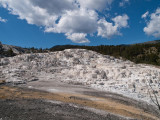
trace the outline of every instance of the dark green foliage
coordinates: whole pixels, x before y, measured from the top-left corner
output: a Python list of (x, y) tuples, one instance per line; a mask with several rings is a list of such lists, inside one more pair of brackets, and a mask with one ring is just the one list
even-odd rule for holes
[(9, 50), (5, 51), (4, 50), (4, 55), (8, 57), (11, 57), (16, 55), (11, 48)]
[(10, 48), (7, 52), (6, 50), (6, 54), (9, 56), (14, 56), (15, 55), (12, 49)]
[(2, 56), (3, 58), (3, 56), (7, 57), (11, 57), (17, 55), (12, 51), (14, 50), (10, 49), (7, 51), (2, 50), (4, 49), (0, 49), (0, 56)]

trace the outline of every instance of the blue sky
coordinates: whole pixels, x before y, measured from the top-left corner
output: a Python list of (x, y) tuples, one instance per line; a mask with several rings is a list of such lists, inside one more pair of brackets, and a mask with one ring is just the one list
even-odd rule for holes
[(131, 44), (160, 39), (160, 0), (87, 0), (60, 0), (30, 0), (26, 1), (18, 0), (0, 0), (0, 41), (4, 44), (14, 45), (24, 47), (49, 48), (56, 45), (63, 45), (67, 44), (80, 45), (108, 45)]

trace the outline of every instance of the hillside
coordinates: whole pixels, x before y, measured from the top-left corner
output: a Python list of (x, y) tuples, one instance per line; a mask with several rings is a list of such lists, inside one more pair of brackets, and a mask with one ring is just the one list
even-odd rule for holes
[(96, 46), (79, 46), (69, 45), (61, 46), (57, 46), (50, 48), (50, 51), (61, 51), (67, 49), (73, 49), (78, 48), (90, 50), (95, 51), (104, 55), (109, 55), (113, 56), (117, 58), (121, 58), (129, 60), (136, 63), (143, 63), (155, 65), (160, 65), (160, 43), (157, 41), (153, 41), (151, 42), (138, 44), (130, 45), (126, 45), (110, 46), (106, 45)]
[(28, 50), (20, 47), (9, 45), (2, 44), (0, 41), (0, 58), (3, 57), (8, 57), (15, 56), (16, 55), (25, 53), (25, 51)]
[(20, 54), (33, 53), (37, 53), (43, 51), (41, 49), (37, 49), (33, 47), (31, 48), (24, 48), (16, 46), (11, 45), (7, 45), (3, 44), (0, 42), (0, 58), (7, 57), (12, 57)]
[[(18, 56), (1, 58), (0, 61), (0, 73), (1, 79), (5, 81), (7, 85), (18, 86), (23, 88), (26, 87), (33, 89), (36, 89), (49, 92), (49, 93), (42, 94), (42, 92), (29, 92), (22, 91), (16, 88), (10, 88), (2, 87), (0, 93), (0, 98), (5, 99), (16, 99), (22, 98), (27, 100), (26, 97), (30, 99), (40, 99), (55, 100), (83, 105), (102, 110), (126, 117), (136, 118), (140, 119), (142, 117), (148, 120), (156, 119), (155, 116), (159, 117), (158, 107), (152, 102), (156, 100), (155, 96), (156, 94), (158, 102), (160, 99), (160, 88), (159, 83), (160, 73), (160, 69), (152, 66), (140, 64), (136, 64), (130, 61), (116, 58), (108, 55), (103, 55), (99, 53), (92, 51), (84, 49), (67, 49), (63, 51), (52, 52), (46, 53), (37, 53), (17, 55)], [(153, 101), (151, 98), (152, 95)], [(26, 102), (26, 104), (30, 104)], [(27, 107), (23, 108), (26, 109)]]
[(27, 83), (31, 81), (34, 81), (42, 79), (47, 76), (46, 80), (47, 79), (59, 79), (60, 81), (75, 84), (79, 84), (88, 85), (91, 87), (98, 89), (115, 92), (131, 97), (144, 100), (146, 101), (150, 101), (147, 89), (147, 84), (153, 84), (153, 87), (158, 95), (160, 94), (159, 87), (160, 70), (157, 68), (145, 65), (135, 64), (129, 61), (125, 61), (121, 59), (117, 59), (111, 56), (105, 56), (101, 54), (95, 52), (82, 49), (68, 49), (64, 51), (45, 53), (41, 53), (31, 54), (19, 55), (15, 57), (11, 58), (5, 58), (0, 60), (1, 69), (2, 73), (1, 75), (7, 82), (11, 82), (15, 84), (20, 83)]
[(151, 41), (143, 43), (136, 44), (130, 45), (120, 45), (116, 46), (110, 45), (112, 46), (107, 45), (95, 46), (87, 46), (69, 45), (62, 45), (55, 46), (49, 49), (38, 49), (33, 47), (31, 48), (24, 48), (13, 46), (0, 44), (0, 57), (7, 57), (14, 56), (19, 54), (30, 53), (44, 53), (57, 51), (61, 51), (67, 49), (85, 49), (94, 51), (100, 53), (104, 55), (109, 55), (113, 56), (117, 58), (122, 58), (137, 63), (142, 63), (156, 65), (160, 66), (160, 44), (159, 40), (155, 40), (157, 41)]
[(160, 43), (160, 40), (153, 40), (155, 41), (151, 41), (140, 43), (137, 44), (155, 44)]

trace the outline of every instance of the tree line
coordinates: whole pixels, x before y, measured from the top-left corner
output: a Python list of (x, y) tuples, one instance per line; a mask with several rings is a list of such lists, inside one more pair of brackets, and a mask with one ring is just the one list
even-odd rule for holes
[[(40, 48), (38, 49), (33, 47), (31, 48), (23, 48), (25, 49), (25, 53), (43, 53), (50, 52), (61, 51), (67, 49), (85, 49), (95, 51), (104, 55), (109, 55), (113, 56), (117, 58), (121, 58), (129, 60), (136, 63), (143, 63), (155, 65), (159, 65), (160, 67), (160, 43), (156, 43), (154, 44), (143, 44), (125, 45), (120, 45), (116, 46), (112, 45), (108, 45), (92, 46), (87, 46), (69, 45), (61, 45), (55, 46), (49, 49), (44, 49)], [(3, 55), (8, 57), (17, 55), (12, 51), (12, 49), (7, 50), (9, 51), (4, 51), (0, 46), (0, 55)]]
[(132, 61), (136, 63), (143, 63), (156, 65), (160, 65), (160, 43), (155, 43), (157, 44), (144, 44), (126, 45), (120, 45), (116, 46), (110, 45), (90, 46), (80, 46), (72, 45), (56, 46), (49, 49), (51, 51), (61, 51), (65, 49), (77, 49), (77, 48), (81, 49), (85, 49), (95, 51), (104, 55), (109, 55), (113, 56), (117, 58), (121, 58), (126, 59)]

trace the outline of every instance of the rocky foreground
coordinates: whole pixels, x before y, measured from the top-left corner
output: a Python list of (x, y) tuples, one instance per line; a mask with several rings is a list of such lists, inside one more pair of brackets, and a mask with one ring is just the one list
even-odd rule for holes
[[(0, 119), (3, 120), (45, 120), (43, 119), (50, 120), (159, 120), (160, 114), (155, 107), (144, 102), (137, 101), (123, 96), (112, 93), (106, 92), (102, 92), (82, 86), (61, 83), (58, 85), (61, 89), (66, 88), (72, 88), (72, 87), (76, 89), (76, 93), (69, 93), (66, 91), (62, 93), (60, 92), (52, 93), (34, 89), (29, 89), (25, 87), (10, 86), (0, 85)], [(56, 87), (57, 81), (52, 87), (57, 89)], [(81, 93), (78, 89), (82, 89)]]
[(129, 97), (146, 101), (152, 104), (150, 97), (148, 93), (148, 88), (149, 90), (151, 85), (154, 90), (155, 94), (160, 97), (160, 69), (152, 66), (140, 64), (135, 64), (129, 61), (125, 61), (121, 59), (117, 59), (113, 57), (99, 54), (95, 52), (82, 49), (67, 49), (67, 50), (56, 52), (46, 53), (26, 54), (20, 55), (13, 57), (0, 59), (0, 73), (1, 79), (6, 80), (7, 83), (20, 84), (24, 84), (32, 81), (43, 80), (58, 80), (65, 83), (86, 85), (93, 88), (104, 91), (109, 91), (119, 93)]

